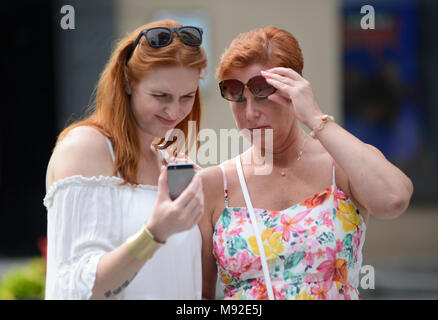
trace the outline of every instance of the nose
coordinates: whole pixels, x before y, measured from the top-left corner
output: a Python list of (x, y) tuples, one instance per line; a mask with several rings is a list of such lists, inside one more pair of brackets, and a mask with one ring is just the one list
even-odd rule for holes
[(177, 119), (180, 115), (180, 114), (184, 112), (184, 105), (179, 101), (173, 101), (173, 102), (168, 104), (164, 110), (165, 113), (168, 117), (168, 119), (172, 119), (173, 120)]
[(250, 121), (257, 120), (260, 116), (259, 104), (254, 100), (254, 96), (253, 96), (249, 93), (250, 94), (245, 97), (246, 99), (246, 119)]

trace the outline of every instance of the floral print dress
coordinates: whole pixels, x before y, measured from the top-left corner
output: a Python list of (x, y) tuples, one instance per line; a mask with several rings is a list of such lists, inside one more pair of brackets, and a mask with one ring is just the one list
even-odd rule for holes
[[(366, 225), (358, 210), (349, 198), (335, 183), (335, 164), (333, 164), (333, 182), (331, 186), (309, 198), (285, 210), (275, 211), (254, 208), (264, 248), (274, 293), (276, 299), (314, 300), (319, 299), (359, 299), (359, 275), (362, 262), (362, 249), (365, 238)], [(215, 226), (213, 236), (214, 253), (220, 278), (225, 286), (225, 297), (240, 299), (268, 299), (259, 250), (247, 207), (229, 207), (225, 171), (221, 165), (224, 180), (225, 208)]]

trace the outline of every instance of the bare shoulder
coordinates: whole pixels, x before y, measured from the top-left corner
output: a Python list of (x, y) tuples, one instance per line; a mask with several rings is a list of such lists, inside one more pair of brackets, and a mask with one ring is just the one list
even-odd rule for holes
[[(201, 176), (203, 180), (203, 184), (207, 184), (208, 191), (216, 192), (219, 190), (224, 191), (224, 185), (223, 174), (222, 170), (219, 165), (215, 165), (204, 169), (201, 171), (202, 175)], [(234, 159), (230, 159), (232, 160), (227, 160), (221, 163), (227, 173), (235, 168), (234, 163)], [(228, 174), (225, 175), (228, 176)]]
[[(350, 198), (363, 216), (365, 221), (367, 223), (369, 214), (367, 211), (355, 198), (351, 189), (349, 177), (343, 168), (337, 163), (334, 160), (330, 154), (321, 146), (323, 151), (321, 153), (321, 158), (326, 160), (322, 160), (322, 164), (328, 160), (332, 166), (335, 162), (335, 177), (336, 186), (339, 188)], [(378, 149), (370, 145), (367, 145), (372, 149), (378, 154), (383, 155)]]
[[(318, 173), (322, 177), (325, 184), (331, 184), (333, 177), (333, 164), (335, 164), (335, 177), (336, 185), (345, 193), (350, 196), (349, 183), (347, 174), (345, 172), (333, 158), (325, 148), (321, 144), (318, 140), (314, 140), (312, 146), (314, 156), (312, 158), (313, 162), (309, 168), (314, 172)], [(319, 171), (315, 170), (320, 167)]]
[(202, 177), (202, 182), (204, 190), (204, 195), (207, 196), (211, 196), (217, 192), (218, 190), (222, 190), (223, 189), (222, 184), (223, 184), (222, 179), (222, 174), (221, 170), (219, 166), (212, 166), (203, 169), (199, 172), (201, 179)]
[(56, 181), (70, 176), (79, 175), (87, 177), (97, 176), (101, 175), (108, 176), (112, 176), (113, 166), (111, 156), (107, 143), (103, 134), (96, 129), (88, 126), (80, 126), (70, 131), (57, 145), (52, 155), (48, 166), (46, 180), (46, 189), (48, 190), (51, 184)]
[(204, 208), (210, 222), (211, 223), (213, 217), (216, 211), (220, 210), (223, 206), (224, 200), (224, 191), (222, 171), (219, 166), (211, 166), (200, 171), (200, 176), (201, 174), (204, 196)]

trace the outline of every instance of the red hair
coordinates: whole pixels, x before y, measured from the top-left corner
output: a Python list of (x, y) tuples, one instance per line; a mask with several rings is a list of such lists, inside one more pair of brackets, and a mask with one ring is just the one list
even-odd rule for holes
[[(115, 153), (115, 162), (113, 176), (119, 172), (125, 183), (137, 184), (137, 173), (140, 156), (140, 146), (136, 128), (136, 124), (131, 108), (130, 98), (125, 90), (127, 81), (134, 86), (155, 67), (176, 65), (203, 70), (207, 65), (205, 50), (201, 47), (188, 46), (182, 43), (178, 36), (174, 36), (171, 44), (161, 48), (151, 48), (143, 36), (126, 66), (126, 60), (131, 47), (141, 30), (159, 26), (173, 28), (180, 27), (180, 24), (172, 20), (161, 20), (144, 25), (138, 28), (119, 41), (99, 79), (96, 90), (95, 102), (91, 114), (84, 119), (71, 124), (60, 133), (56, 143), (62, 140), (72, 129), (84, 125), (94, 127), (111, 140)], [(186, 145), (188, 138), (188, 121), (196, 121), (196, 137), (199, 131), (201, 115), (201, 101), (200, 103), (199, 87), (196, 93), (193, 108), (189, 115), (175, 127), (184, 132)], [(165, 149), (175, 142), (169, 141), (162, 145), (166, 138), (162, 137), (158, 141), (154, 141), (153, 146), (158, 149)], [(186, 155), (192, 146), (187, 146)]]
[(261, 64), (267, 68), (280, 67), (291, 68), (302, 76), (302, 72), (304, 63), (301, 49), (295, 37), (287, 31), (269, 25), (268, 27), (258, 28), (248, 32), (240, 34), (232, 41), (230, 45), (221, 56), (220, 64), (216, 72), (216, 77), (220, 80), (224, 79), (235, 69), (245, 68), (254, 64)]

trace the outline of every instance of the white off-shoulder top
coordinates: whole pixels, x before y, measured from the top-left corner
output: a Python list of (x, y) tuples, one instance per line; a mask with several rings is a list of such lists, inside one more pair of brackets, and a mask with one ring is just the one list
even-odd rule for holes
[[(127, 238), (139, 230), (152, 214), (157, 195), (158, 186), (146, 185), (118, 185), (124, 181), (120, 178), (115, 176), (86, 177), (78, 175), (56, 181), (50, 187), (44, 199), (44, 204), (47, 209), (47, 244), (46, 299), (89, 299), (94, 285), (98, 263), (101, 256), (123, 244)], [(130, 284), (114, 298), (118, 299), (202, 299), (201, 235), (197, 225), (190, 230), (173, 235), (167, 241), (139, 271)], [(107, 139), (108, 145), (114, 162), (114, 153), (109, 139)]]

